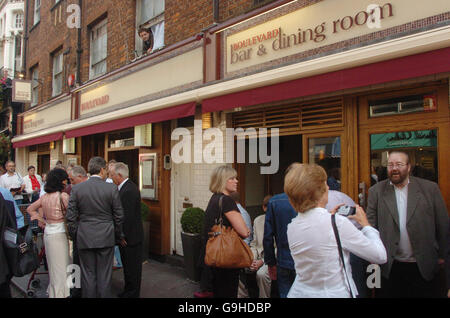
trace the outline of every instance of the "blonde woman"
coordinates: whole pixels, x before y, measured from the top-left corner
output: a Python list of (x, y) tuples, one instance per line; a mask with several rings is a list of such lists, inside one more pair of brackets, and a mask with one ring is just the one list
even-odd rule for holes
[[(224, 226), (231, 227), (243, 238), (247, 238), (250, 234), (250, 230), (246, 226), (244, 221), (234, 200), (229, 195), (233, 192), (237, 191), (238, 180), (236, 171), (232, 168), (228, 166), (219, 166), (212, 173), (209, 189), (213, 194), (208, 204), (206, 211), (203, 233), (203, 252), (201, 256), (201, 262), (204, 267), (203, 260), (209, 233), (222, 213), (224, 214), (223, 222)], [(237, 298), (239, 279), (239, 269), (233, 269), (211, 268), (213, 292), (215, 298)], [(219, 208), (219, 201), (222, 196), (222, 209)]]
[[(297, 217), (288, 225), (287, 233), (290, 251), (295, 263), (296, 278), (288, 294), (289, 298), (311, 297), (316, 298), (326, 298), (330, 297), (345, 298), (351, 297), (350, 288), (353, 295), (357, 295), (357, 290), (352, 278), (349, 256), (350, 252), (372, 263), (381, 264), (387, 262), (387, 255), (378, 231), (370, 226), (365, 213), (361, 207), (357, 206), (355, 215), (347, 218), (336, 214), (336, 222), (342, 247), (345, 262), (346, 276), (341, 263), (336, 240), (332, 226), (330, 213), (325, 209), (328, 199), (327, 175), (322, 167), (314, 164), (297, 164), (292, 165), (286, 176), (284, 189), (289, 198), (290, 203), (298, 213)], [(356, 220), (362, 227), (360, 232), (348, 219)], [(336, 207), (332, 212), (336, 211)]]
[(70, 290), (67, 284), (67, 268), (70, 262), (69, 253), (69, 246), (64, 221), (69, 199), (69, 195), (63, 191), (67, 182), (68, 177), (67, 173), (63, 169), (55, 168), (48, 173), (47, 181), (45, 187), (46, 194), (27, 208), (27, 213), (31, 216), (31, 220), (39, 220), (40, 226), (45, 227), (44, 232), (44, 243), (46, 251), (46, 255), (49, 271), (49, 281), (48, 292), (49, 298), (66, 298), (70, 296)]

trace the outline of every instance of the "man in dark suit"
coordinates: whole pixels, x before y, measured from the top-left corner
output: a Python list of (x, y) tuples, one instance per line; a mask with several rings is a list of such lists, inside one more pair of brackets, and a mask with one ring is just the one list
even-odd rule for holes
[(140, 193), (137, 186), (129, 179), (129, 170), (126, 164), (119, 162), (111, 166), (109, 171), (110, 177), (118, 187), (121, 201), (124, 211), (124, 224), (123, 228), (125, 236), (125, 244), (121, 244), (120, 250), (124, 271), (124, 280), (125, 282), (124, 291), (118, 296), (122, 298), (139, 298), (140, 294), (141, 276), (142, 269), (143, 227), (141, 215), (141, 200)]
[(117, 187), (105, 182), (107, 174), (105, 159), (98, 157), (94, 157), (89, 161), (88, 170), (91, 175), (90, 179), (73, 187), (69, 201), (66, 218), (70, 236), (76, 238), (81, 268), (81, 285), (83, 298), (106, 298), (111, 297), (111, 285), (114, 250), (115, 243), (123, 240), (122, 226), (124, 217)]
[(377, 294), (381, 297), (443, 297), (439, 293), (438, 271), (444, 266), (447, 244), (448, 218), (447, 209), (437, 184), (424, 179), (409, 176), (411, 167), (408, 154), (400, 151), (394, 151), (389, 154), (388, 163), (388, 179), (380, 182), (369, 189), (367, 216), (369, 221), (379, 232), (388, 254), (388, 262), (381, 267), (382, 273), (381, 289)]

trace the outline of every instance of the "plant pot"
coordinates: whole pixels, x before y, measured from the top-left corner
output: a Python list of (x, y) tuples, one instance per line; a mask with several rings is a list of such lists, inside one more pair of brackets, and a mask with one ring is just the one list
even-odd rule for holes
[(194, 281), (199, 281), (200, 279), (201, 270), (198, 265), (198, 261), (200, 256), (201, 248), (201, 238), (200, 234), (194, 234), (181, 232), (183, 252), (184, 256), (184, 262), (186, 271), (188, 278)]
[(150, 222), (148, 221), (143, 221), (143, 230), (144, 234), (143, 249), (143, 260), (147, 260), (149, 257), (150, 239)]

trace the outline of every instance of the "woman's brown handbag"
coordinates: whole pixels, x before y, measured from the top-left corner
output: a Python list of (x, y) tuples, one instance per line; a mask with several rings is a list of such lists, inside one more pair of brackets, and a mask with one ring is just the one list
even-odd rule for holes
[(253, 253), (249, 247), (240, 237), (232, 227), (227, 227), (223, 225), (222, 201), (223, 195), (219, 201), (219, 208), (221, 212), (220, 218), (218, 224), (214, 225), (209, 233), (210, 238), (208, 240), (206, 247), (205, 260), (205, 264), (212, 267), (233, 269), (234, 268), (245, 268), (250, 267), (253, 261)]

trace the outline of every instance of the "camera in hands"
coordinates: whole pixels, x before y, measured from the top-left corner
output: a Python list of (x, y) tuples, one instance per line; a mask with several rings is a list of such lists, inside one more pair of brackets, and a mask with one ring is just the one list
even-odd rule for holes
[(337, 210), (337, 214), (348, 217), (348, 216), (356, 214), (356, 208), (354, 207), (346, 206), (342, 206)]

